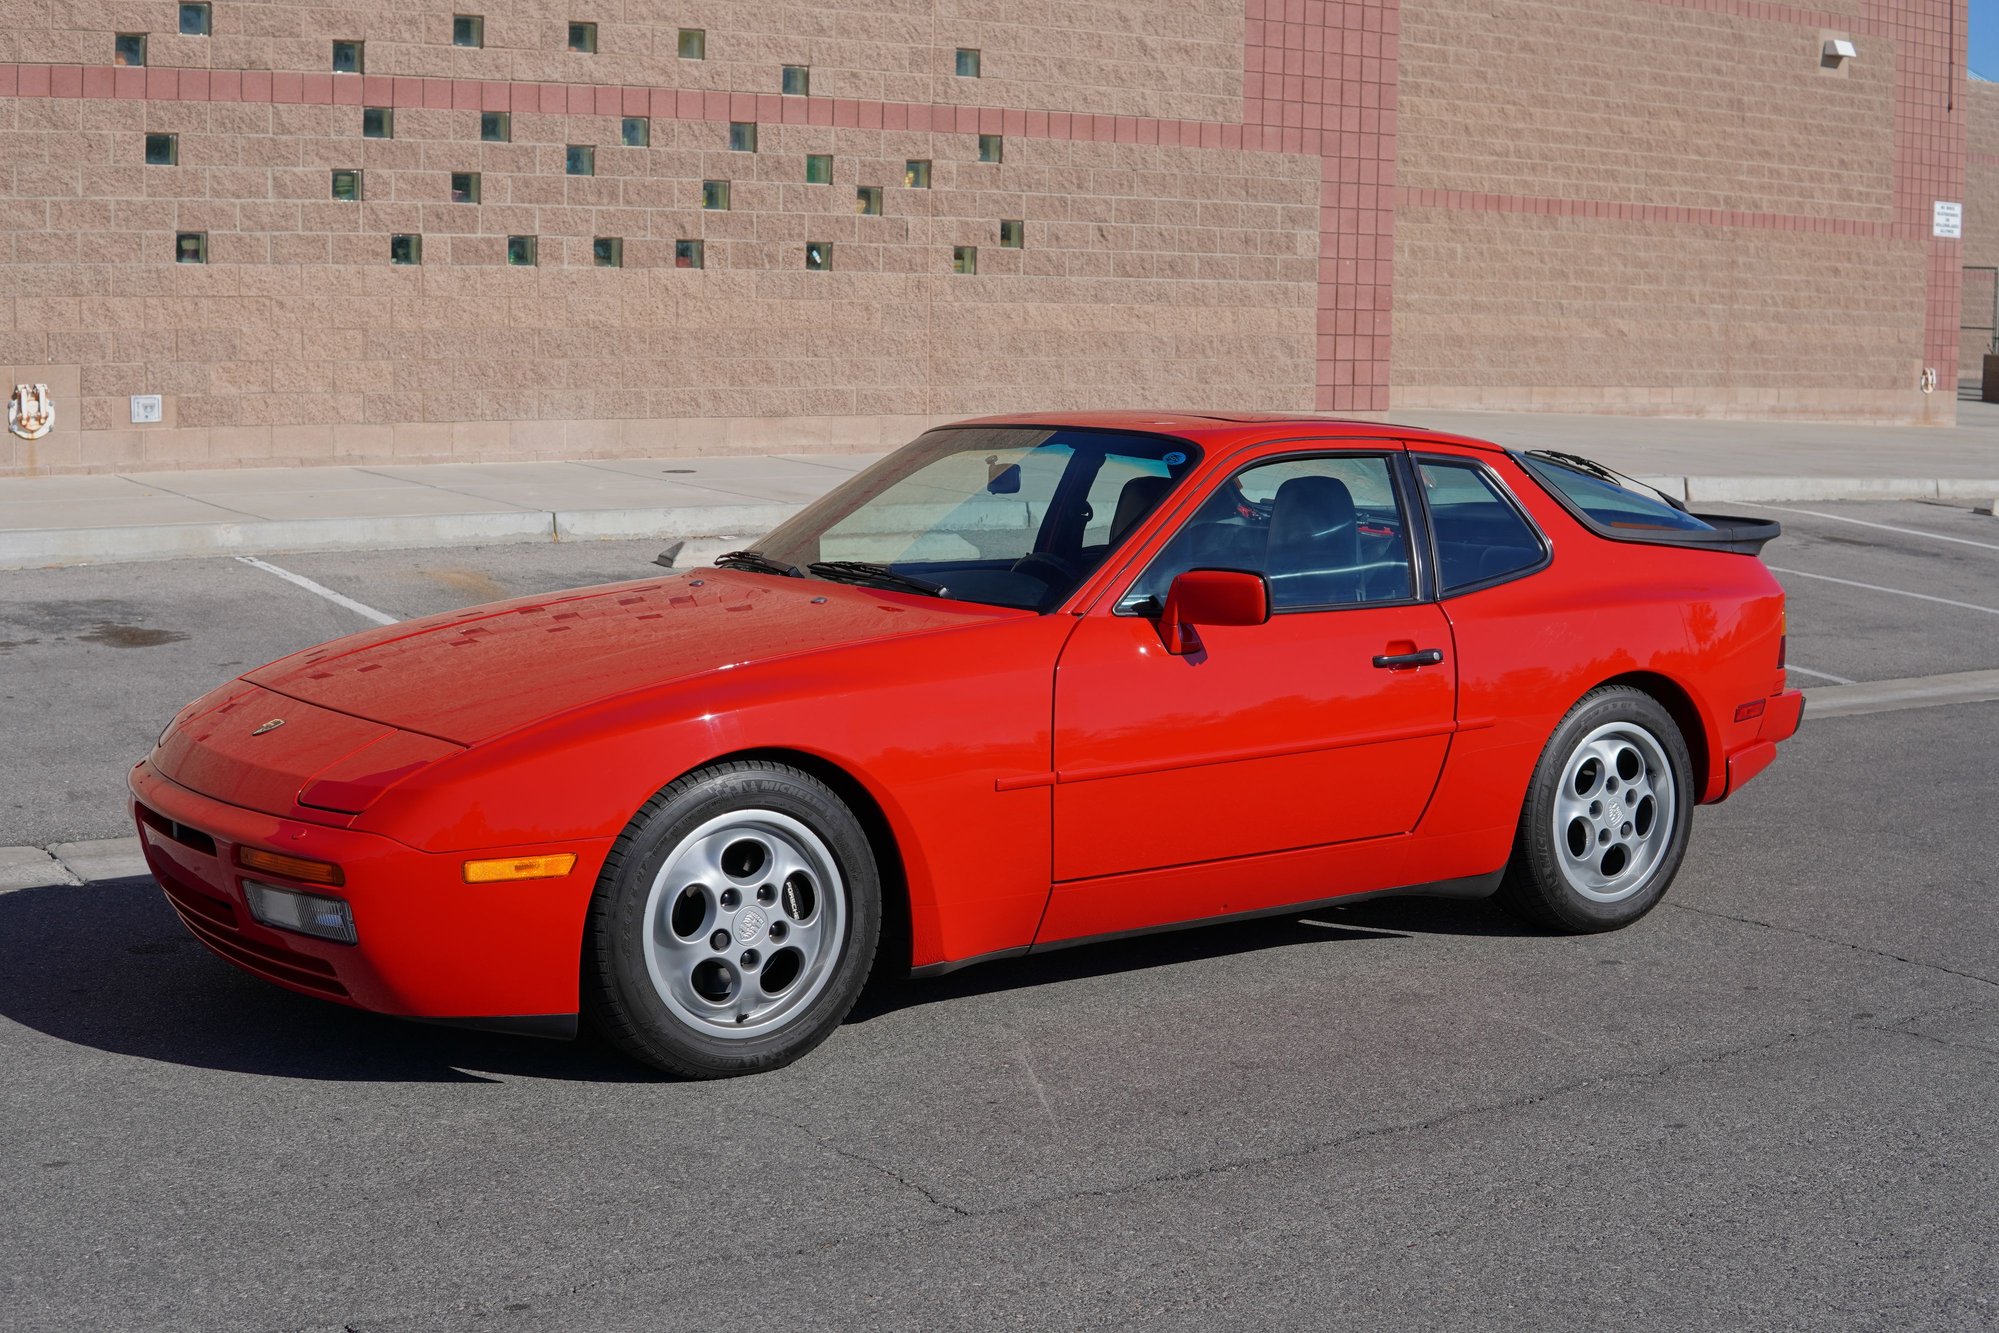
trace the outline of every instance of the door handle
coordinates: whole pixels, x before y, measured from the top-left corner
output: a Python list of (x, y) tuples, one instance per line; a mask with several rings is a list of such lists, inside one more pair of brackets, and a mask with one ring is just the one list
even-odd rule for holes
[(1430, 648), (1402, 654), (1377, 655), (1372, 658), (1373, 667), (1387, 669), (1398, 669), (1441, 664), (1445, 658), (1442, 649)]

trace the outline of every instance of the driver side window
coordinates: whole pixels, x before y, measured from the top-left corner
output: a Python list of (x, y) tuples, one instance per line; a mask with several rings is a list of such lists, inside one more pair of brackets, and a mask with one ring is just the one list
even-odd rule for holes
[(1174, 576), (1193, 568), (1238, 569), (1261, 573), (1269, 580), (1273, 611), (1316, 609), (1405, 600), (1413, 596), (1415, 585), (1403, 512), (1389, 459), (1383, 456), (1335, 455), (1285, 458), (1254, 464), (1222, 482), (1167, 544), (1120, 603), (1120, 610), (1133, 610), (1148, 597), (1162, 602)]

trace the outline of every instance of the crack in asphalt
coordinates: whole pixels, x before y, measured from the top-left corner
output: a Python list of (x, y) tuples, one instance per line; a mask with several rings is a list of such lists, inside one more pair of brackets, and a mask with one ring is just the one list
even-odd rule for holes
[(1662, 905), (1681, 911), (1793, 935), (1918, 967), (1926, 970), (1970, 980), (1999, 988), (1999, 980), (1937, 963), (1914, 958), (1793, 927), (1681, 903), (1668, 902)]
[[(910, 1235), (938, 1224), (1003, 1218), (1083, 1201), (1119, 1198), (1161, 1185), (1181, 1184), (1231, 1175), (1257, 1167), (1302, 1159), (1397, 1135), (1420, 1134), (1479, 1117), (1497, 1115), (1555, 1101), (1578, 1092), (1646, 1084), (1692, 1069), (1711, 1066), (1844, 1032), (1869, 1031), (1888, 1036), (1903, 1036), (1986, 1055), (1999, 1054), (1984, 1047), (1967, 1046), (1906, 1029), (1905, 1025), (1958, 1012), (1968, 1001), (1920, 1011), (1883, 1023), (1874, 1016), (1837, 1021), (1634, 1070), (1578, 1078), (1499, 1101), (1460, 1108), (1423, 1119), (1371, 1126), (1332, 1138), (1265, 1153), (1230, 1158), (1179, 1171), (1159, 1173), (1111, 1185), (1071, 1190), (982, 1209), (970, 1209), (938, 1196), (925, 1185), (868, 1156), (843, 1147), (797, 1123), (765, 1113), (765, 1117), (798, 1132), (832, 1154), (871, 1169), (928, 1202), (947, 1216), (848, 1234), (824, 1241), (790, 1247), (794, 1256), (846, 1246), (857, 1241), (879, 1241)], [(629, 1282), (637, 1274), (626, 1272), (534, 1294), (541, 1300), (571, 1298), (590, 1290)], [(457, 1309), (476, 1318), (523, 1307), (520, 1293), (503, 1302), (454, 1303)], [(376, 1321), (364, 1318), (339, 1324), (344, 1333), (365, 1333)], [(316, 1326), (286, 1325), (269, 1333), (311, 1333)]]

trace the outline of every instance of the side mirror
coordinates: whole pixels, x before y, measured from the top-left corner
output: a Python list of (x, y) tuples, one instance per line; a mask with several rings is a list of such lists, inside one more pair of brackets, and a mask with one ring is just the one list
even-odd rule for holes
[(1265, 624), (1270, 614), (1269, 584), (1263, 575), (1248, 571), (1224, 569), (1192, 569), (1179, 574), (1171, 584), (1157, 625), (1167, 652), (1186, 656), (1202, 649), (1196, 626), (1249, 626)]

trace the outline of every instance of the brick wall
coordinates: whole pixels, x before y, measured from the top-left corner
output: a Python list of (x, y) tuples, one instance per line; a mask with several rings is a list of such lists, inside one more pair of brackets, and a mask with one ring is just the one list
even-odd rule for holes
[[(726, 121), (653, 117), (649, 148), (619, 147), (620, 117), (512, 112), (512, 143), (479, 143), (477, 110), (399, 108), (392, 140), (361, 138), (358, 107), (16, 97), (0, 101), (0, 140), (14, 189), (4, 203), (17, 315), (0, 368), (75, 367), (72, 426), (31, 447), (47, 469), (461, 457), (548, 457), (757, 447), (791, 435), (800, 447), (882, 447), (932, 416), (1169, 400), (1310, 409), (1320, 161), (1300, 154), (1010, 137), (1000, 164), (977, 161), (977, 135), (765, 123), (755, 153), (728, 151)], [(169, 127), (180, 135), (178, 166), (143, 165), (143, 133)], [(128, 395), (162, 393), (168, 416), (159, 428), (130, 426)], [(208, 234), (209, 264), (168, 263), (177, 230)], [(329, 198), (333, 165), (363, 170), (363, 202)], [(391, 267), (388, 236), (422, 234), (422, 266)], [(446, 203), (452, 171), (480, 172), (481, 204)], [(595, 145), (596, 176), (564, 175), (565, 146)], [(538, 237), (536, 267), (506, 265), (508, 235)], [(592, 240), (621, 238), (624, 268), (593, 267)], [(700, 208), (703, 179), (730, 181), (730, 211)], [(678, 238), (703, 239), (706, 268), (675, 267)], [(805, 183), (805, 154), (832, 155), (832, 183)], [(856, 215), (857, 186), (883, 188), (883, 216)], [(932, 189), (902, 185), (908, 159), (932, 161)], [(831, 243), (832, 271), (806, 271), (807, 242)], [(998, 245), (1000, 218), (1026, 222), (1023, 249)], [(951, 271), (957, 245), (977, 246), (977, 274)], [(35, 283), (69, 289), (56, 299), (18, 294)]]
[[(673, 13), (602, 0), (553, 16), (520, 0), (308, 6), (215, 0), (212, 37), (180, 37), (170, 0), (0, 1), (0, 382), (48, 382), (59, 427), (36, 445), (0, 439), (0, 472), (886, 446), (938, 417), (1039, 407), (1147, 405), (1372, 411), (1433, 404), (1948, 420), (1961, 299), (1958, 244), (1929, 238), (1929, 203), (1963, 193), (1962, 0), (1835, 0), (1811, 11), (1762, 0), (1305, 0), (689, 0)], [(116, 31), (150, 34), (147, 68), (112, 67)], [(1835, 32), (1861, 45), (1856, 65), (1822, 73), (1818, 43)], [(482, 12), (485, 46), (451, 46), (452, 9)], [(330, 72), (334, 39), (365, 40), (366, 74)], [(178, 134), (178, 165), (144, 165), (146, 134)], [(363, 138), (362, 106), (394, 108), (394, 139)], [(171, 262), (181, 231), (206, 233), (210, 263)], [(391, 266), (390, 235), (422, 235), (422, 265)], [(133, 427), (129, 396), (162, 394), (164, 422)], [(595, 55), (564, 50), (570, 19), (598, 23)], [(779, 66), (808, 64), (811, 96), (779, 96)], [(334, 168), (363, 171), (362, 202), (331, 199)], [(450, 174), (480, 172), (481, 203), (450, 203)], [(480, 142), (481, 111), (512, 116), (512, 143)], [(727, 151), (731, 121), (756, 122), (759, 152)], [(594, 176), (564, 173), (569, 144), (596, 147)], [(699, 207), (702, 180), (731, 182), (728, 212)], [(706, 268), (676, 267), (674, 241), (703, 240)], [(538, 238), (534, 267), (504, 262), (513, 235)], [(597, 237), (623, 241), (623, 268), (594, 266)], [(706, 59), (678, 56), (681, 27), (706, 30)], [(805, 155), (832, 155), (832, 183), (806, 184)], [(620, 145), (623, 116), (650, 121), (647, 147)], [(909, 159), (933, 162), (932, 189), (901, 184)], [(855, 214), (861, 185), (882, 186), (883, 216)], [(807, 242), (831, 243), (831, 271), (806, 272)], [(1024, 248), (1000, 247), (1000, 219), (1025, 222)], [(958, 47), (980, 52), (980, 78), (953, 73)], [(957, 246), (977, 246), (977, 273), (952, 272)], [(1003, 161), (979, 162), (980, 135), (1001, 135)], [(1945, 371), (1941, 393), (1915, 389), (1924, 364)]]
[[(1426, 0), (1404, 9), (1392, 403), (1398, 406), (1479, 406), (1673, 414), (1842, 416), (1903, 421), (1953, 420), (1959, 306), (1956, 243), (1930, 238), (1930, 204), (1962, 197), (1962, 0), (1858, 0), (1810, 9), (1742, 0)], [(1833, 35), (1854, 40), (1860, 56), (1837, 71), (1821, 67), (1822, 42)], [(1936, 393), (1920, 391), (1924, 366), (1940, 372)]]
[(1995, 271), (1999, 269), (1999, 84), (1970, 82), (1965, 86), (1967, 151), (1964, 236), (1962, 259), (1964, 267), (1959, 370), (1961, 381), (1972, 391), (1983, 387), (1982, 359), (1995, 336)]
[[(462, 0), (456, 3), (361, 0), (338, 7), (259, 0), (216, 0), (214, 33), (206, 37), (180, 37), (174, 0), (75, 0), (28, 4), (0, 3), (0, 63), (111, 64), (115, 31), (151, 32), (150, 66), (323, 73), (333, 38), (364, 40), (367, 73), (418, 77), (650, 86), (776, 94), (780, 65), (808, 64), (812, 92), (820, 96), (924, 104), (941, 103), (1211, 120), (1241, 118), (1244, 0), (1125, 0), (1055, 4), (1048, 0), (683, 0), (666, 9), (629, 0), (578, 0), (564, 9), (531, 0)], [(484, 20), (484, 48), (452, 46), (452, 13), (478, 13)], [(598, 51), (588, 55), (565, 50), (570, 20), (597, 22)], [(954, 76), (954, 53), (960, 46), (982, 51), (982, 72), (977, 81)], [(676, 52), (681, 28), (706, 32), (706, 59), (682, 60)]]

